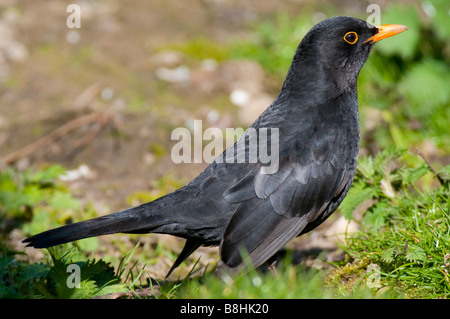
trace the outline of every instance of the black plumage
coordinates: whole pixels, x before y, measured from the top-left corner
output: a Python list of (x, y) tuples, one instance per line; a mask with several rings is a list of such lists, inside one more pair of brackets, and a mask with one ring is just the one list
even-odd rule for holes
[[(248, 262), (243, 260), (241, 252), (245, 251), (250, 262), (256, 267), (265, 262), (290, 240), (315, 228), (334, 212), (349, 190), (356, 169), (359, 146), (359, 132), (357, 94), (357, 77), (374, 43), (380, 39), (405, 30), (398, 26), (395, 32), (385, 26), (373, 27), (361, 20), (348, 17), (335, 17), (321, 22), (310, 30), (298, 47), (278, 97), (244, 134), (241, 140), (264, 129), (278, 129), (279, 136), (277, 170), (274, 174), (265, 174), (266, 164), (260, 162), (231, 163), (226, 161), (226, 151), (189, 184), (152, 202), (105, 216), (65, 226), (27, 238), (23, 241), (32, 247), (44, 248), (88, 237), (117, 233), (164, 233), (186, 238), (186, 245), (169, 273), (201, 245), (219, 245), (222, 263), (237, 270)], [(236, 148), (236, 154), (243, 150), (249, 158), (251, 150), (248, 144), (238, 141), (230, 148)]]

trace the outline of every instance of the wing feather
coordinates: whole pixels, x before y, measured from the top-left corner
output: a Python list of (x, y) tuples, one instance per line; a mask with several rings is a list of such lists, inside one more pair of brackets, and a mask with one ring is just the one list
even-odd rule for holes
[[(243, 264), (241, 249), (245, 249), (252, 264), (256, 267), (263, 263), (280, 249), (289, 241), (300, 234), (312, 229), (325, 220), (335, 209), (348, 189), (354, 174), (358, 145), (348, 145), (339, 121), (318, 121), (317, 125), (305, 124), (306, 129), (300, 132), (286, 127), (285, 132), (297, 132), (295, 136), (284, 136), (284, 141), (290, 140), (280, 152), (277, 172), (273, 174), (263, 174), (261, 163), (256, 164), (244, 178), (226, 190), (224, 194), (226, 199), (238, 205), (224, 233), (220, 246), (221, 257), (224, 263), (231, 267), (240, 268)], [(336, 109), (330, 109), (324, 117), (336, 116)]]

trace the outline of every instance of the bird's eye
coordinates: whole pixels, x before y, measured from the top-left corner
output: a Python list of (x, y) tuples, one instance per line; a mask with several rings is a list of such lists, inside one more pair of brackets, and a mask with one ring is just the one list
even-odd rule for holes
[(358, 40), (358, 36), (356, 32), (347, 32), (344, 37), (343, 40), (350, 44), (355, 44)]

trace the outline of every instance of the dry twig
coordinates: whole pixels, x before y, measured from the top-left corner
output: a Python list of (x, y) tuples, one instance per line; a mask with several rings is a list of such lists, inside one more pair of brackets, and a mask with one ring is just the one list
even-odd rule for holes
[[(57, 129), (33, 142), (1, 158), (0, 165), (7, 165), (12, 163), (39, 150), (48, 146), (56, 140), (76, 129), (84, 125), (91, 123), (98, 123), (100, 128), (106, 126), (106, 124), (110, 122), (113, 117), (113, 112), (103, 112), (101, 113), (93, 113), (81, 116), (70, 121), (57, 128)], [(97, 129), (92, 131), (75, 145), (78, 148), (88, 143), (97, 135), (100, 130)]]

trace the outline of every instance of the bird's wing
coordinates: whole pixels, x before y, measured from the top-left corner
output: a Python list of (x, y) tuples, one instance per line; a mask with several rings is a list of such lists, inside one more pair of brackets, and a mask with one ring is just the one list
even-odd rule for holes
[(279, 160), (279, 170), (273, 174), (263, 174), (263, 166), (258, 165), (238, 182), (225, 191), (224, 196), (227, 201), (238, 205), (226, 229), (220, 246), (221, 256), (224, 263), (231, 267), (237, 267), (243, 264), (242, 253), (247, 254), (253, 266), (257, 267), (268, 259), (287, 243), (301, 233), (304, 228), (324, 212), (331, 201), (340, 195), (344, 187), (349, 181), (349, 177), (347, 165), (348, 160), (342, 130), (332, 126), (324, 128), (308, 141), (297, 142), (294, 147), (289, 147), (289, 154), (285, 153)]

